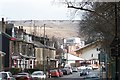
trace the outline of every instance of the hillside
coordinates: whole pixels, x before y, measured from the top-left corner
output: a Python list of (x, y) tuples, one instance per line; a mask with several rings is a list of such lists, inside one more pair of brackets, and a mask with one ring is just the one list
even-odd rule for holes
[(35, 21), (31, 20), (23, 20), (19, 21), (8, 21), (15, 24), (14, 25), (17, 27), (19, 26), (23, 26), (23, 27), (26, 31), (27, 33), (31, 33), (35, 32), (35, 34), (39, 36), (43, 36), (44, 30), (44, 26), (43, 28), (44, 24), (46, 24), (45, 27), (45, 33), (48, 37), (52, 37), (52, 36), (60, 38), (76, 37), (78, 36), (79, 30), (79, 22), (81, 21), (77, 20), (73, 20), (75, 21), (69, 20), (33, 20)]

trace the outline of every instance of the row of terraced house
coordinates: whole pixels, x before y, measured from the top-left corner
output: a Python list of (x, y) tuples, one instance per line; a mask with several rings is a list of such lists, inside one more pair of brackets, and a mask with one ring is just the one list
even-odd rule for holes
[(56, 58), (55, 60), (56, 50), (54, 47), (54, 42), (48, 38), (46, 37), (39, 37), (32, 34), (30, 34), (26, 33), (26, 32), (21, 25), (20, 27), (19, 25), (19, 28), (13, 26), (15, 25), (10, 23), (5, 23), (4, 19), (2, 17), (2, 22), (0, 22), (0, 46), (1, 44), (0, 49), (0, 60), (1, 58), (0, 62), (1, 70), (3, 69), (10, 68), (18, 68), (25, 69), (25, 68), (29, 69), (38, 68), (43, 69), (43, 64), (45, 67), (50, 66), (48, 67), (53, 68), (58, 67), (58, 61)]
[[(1, 23), (0, 21), (0, 71), (1, 69), (12, 68), (31, 69), (41, 69), (56, 68), (60, 66), (64, 67), (65, 64), (69, 64), (72, 66), (78, 66), (76, 67), (82, 66), (83, 62), (84, 64), (88, 64), (99, 67), (99, 64), (98, 55), (100, 52), (101, 51), (97, 50), (101, 45), (101, 41), (98, 41), (85, 45), (84, 41), (81, 41), (80, 38), (74, 38), (76, 37), (65, 39), (64, 38), (63, 45), (61, 45), (61, 48), (57, 49), (55, 48), (55, 44), (54, 40), (47, 37), (46, 35), (42, 36), (36, 35), (33, 33), (27, 33), (27, 32), (23, 26), (21, 26), (15, 27), (14, 24), (5, 22), (3, 18)], [(67, 54), (71, 54), (72, 58), (71, 56)]]

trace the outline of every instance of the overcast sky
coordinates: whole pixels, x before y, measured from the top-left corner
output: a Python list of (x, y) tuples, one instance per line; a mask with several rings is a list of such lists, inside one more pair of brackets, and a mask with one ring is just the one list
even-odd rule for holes
[(39, 20), (72, 20), (70, 19), (79, 20), (80, 18), (81, 17), (77, 14), (76, 13), (75, 17), (70, 13), (74, 10), (73, 9), (69, 9), (68, 10), (67, 5), (63, 4), (65, 5), (56, 3), (55, 4), (54, 0), (0, 0), (0, 18), (4, 17), (5, 19), (10, 20), (29, 20), (27, 19), (32, 20), (36, 19)]

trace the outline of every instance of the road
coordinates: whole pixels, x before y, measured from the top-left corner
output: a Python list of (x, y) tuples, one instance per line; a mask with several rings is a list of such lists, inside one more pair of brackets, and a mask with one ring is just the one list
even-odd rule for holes
[[(52, 78), (48, 80), (86, 80), (84, 79), (86, 76), (80, 76), (80, 72), (73, 72), (72, 74), (68, 75), (64, 75), (63, 77), (57, 78)], [(99, 74), (99, 71), (97, 70), (93, 70), (92, 72), (91, 70), (87, 76), (92, 74)]]
[[(73, 72), (73, 74), (68, 75), (64, 75), (64, 76), (60, 78), (81, 78), (81, 79), (87, 76), (80, 76), (80, 72)], [(89, 75), (94, 74), (99, 74), (99, 71), (97, 70), (93, 70), (89, 72)]]

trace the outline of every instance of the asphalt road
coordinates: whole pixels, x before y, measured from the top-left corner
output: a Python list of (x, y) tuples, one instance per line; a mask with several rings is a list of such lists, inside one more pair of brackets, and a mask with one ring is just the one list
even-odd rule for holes
[[(73, 74), (68, 75), (64, 75), (64, 76), (60, 78), (81, 78), (81, 79), (85, 77), (87, 77), (85, 76), (80, 76), (80, 72), (73, 72)], [(88, 76), (88, 75), (95, 74), (99, 74), (99, 71), (97, 70), (93, 70), (89, 72), (90, 73), (86, 76)]]
[[(57, 78), (53, 78), (47, 80), (86, 80), (84, 79), (86, 76), (80, 76), (80, 72), (73, 72), (73, 73), (69, 75), (64, 75), (63, 77)], [(93, 70), (92, 72), (91, 70), (87, 76), (92, 74), (99, 74), (99, 71), (97, 70)]]

